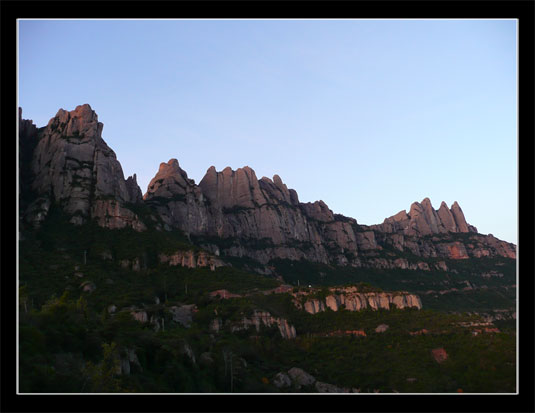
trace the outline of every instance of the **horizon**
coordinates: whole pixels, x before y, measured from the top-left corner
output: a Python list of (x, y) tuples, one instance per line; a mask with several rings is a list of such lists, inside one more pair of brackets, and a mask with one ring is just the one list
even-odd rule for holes
[[(102, 137), (114, 151), (126, 177), (135, 174), (143, 195), (162, 162), (175, 158), (197, 185), (211, 165), (221, 172), (227, 166), (235, 170), (249, 164), (258, 177), (279, 175), (284, 183), (298, 193), (300, 202), (324, 201), (333, 212), (355, 218), (359, 224), (374, 225), (428, 197), (436, 210), (443, 200), (450, 207), (457, 200), (468, 222), (481, 232), (517, 244), (517, 91), (516, 20), (352, 20), (337, 21), (325, 20), (166, 21), (123, 21), (19, 20), (19, 102), (23, 117), (42, 127), (62, 108), (69, 111), (88, 102), (104, 125)], [(89, 51), (114, 65), (77, 65)], [(53, 53), (58, 42), (72, 54), (66, 64)]]

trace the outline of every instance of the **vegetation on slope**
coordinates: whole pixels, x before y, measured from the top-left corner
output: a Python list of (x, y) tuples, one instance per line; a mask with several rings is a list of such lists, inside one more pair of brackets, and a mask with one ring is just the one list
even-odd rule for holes
[[(327, 311), (312, 315), (296, 308), (290, 294), (264, 293), (281, 284), (278, 280), (231, 267), (189, 269), (158, 264), (157, 256), (160, 251), (195, 249), (181, 233), (150, 231), (143, 233), (124, 230), (109, 231), (89, 223), (77, 228), (67, 223), (56, 209), (38, 232), (24, 232), (20, 247), (19, 297), (20, 391), (25, 392), (263, 392), (297, 391), (293, 388), (278, 389), (272, 382), (277, 373), (299, 366), (321, 381), (366, 392), (457, 392), (515, 392), (515, 330), (507, 324), (502, 332), (474, 334), (474, 329), (458, 323), (483, 322), (475, 315), (446, 313), (439, 308), (460, 304), (447, 301), (455, 295), (439, 295), (434, 306), (426, 306), (433, 296), (421, 296), (425, 308), (385, 311)], [(336, 268), (314, 264), (280, 262), (275, 268), (289, 282), (300, 280), (301, 286), (316, 279), (319, 285), (336, 285), (366, 282), (371, 289), (416, 291), (438, 285), (444, 280), (455, 281), (457, 276), (422, 272), (379, 272)], [(273, 317), (285, 319), (296, 328), (297, 336), (294, 340), (283, 339), (276, 326), (234, 331), (230, 329), (256, 310), (268, 311)], [(173, 320), (169, 307), (195, 303), (196, 310), (189, 328)], [(163, 321), (157, 330), (152, 322), (143, 323), (132, 318), (132, 309), (141, 310)], [(147, 257), (139, 271), (123, 268), (120, 260)], [(210, 293), (221, 288), (242, 296), (229, 299), (211, 298)], [(436, 348), (445, 348), (449, 357), (442, 363), (437, 363), (430, 352)], [(329, 335), (334, 332), (361, 329), (367, 336)], [(118, 374), (122, 364), (133, 354), (128, 373)], [(211, 331), (210, 326), (217, 317), (223, 321), (219, 332)], [(467, 305), (471, 311), (483, 302), (480, 297)], [(390, 326), (383, 334), (374, 331), (380, 323)], [(95, 289), (84, 290), (89, 282)], [(111, 251), (111, 260), (102, 256)], [(411, 334), (425, 329), (427, 333)]]

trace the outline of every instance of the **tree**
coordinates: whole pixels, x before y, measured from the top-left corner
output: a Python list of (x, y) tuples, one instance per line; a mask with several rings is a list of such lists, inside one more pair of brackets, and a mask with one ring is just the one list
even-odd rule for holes
[(110, 343), (112, 344), (102, 343), (103, 355), (103, 359), (96, 365), (91, 362), (87, 362), (84, 370), (85, 380), (81, 392), (85, 391), (99, 393), (113, 393), (122, 391), (120, 384), (120, 380), (116, 377), (120, 372), (121, 366), (117, 347), (115, 342)]

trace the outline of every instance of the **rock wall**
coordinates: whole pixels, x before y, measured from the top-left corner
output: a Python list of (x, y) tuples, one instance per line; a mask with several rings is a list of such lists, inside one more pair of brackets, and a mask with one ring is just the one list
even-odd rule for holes
[[(136, 202), (134, 182), (126, 183), (121, 166), (112, 150), (101, 137), (103, 126), (89, 104), (77, 106), (73, 111), (59, 110), (56, 116), (52, 118), (42, 132), (32, 155), (31, 168), (34, 178), (30, 187), (39, 196), (38, 202), (42, 203), (44, 198), (48, 203), (57, 202), (67, 214), (72, 215), (71, 223), (80, 224), (89, 218), (96, 218), (100, 225), (116, 228), (131, 226), (137, 230), (145, 229), (133, 212), (127, 211), (122, 205), (128, 202)], [(36, 221), (30, 209), (29, 221)], [(23, 133), (27, 128), (23, 127), (19, 132)], [(108, 219), (111, 212), (112, 218)]]
[(192, 250), (188, 250), (184, 251), (176, 251), (173, 255), (159, 254), (159, 259), (161, 263), (166, 263), (172, 266), (180, 266), (189, 268), (208, 267), (213, 271), (218, 267), (228, 265), (221, 260), (203, 251), (196, 252)]
[(356, 287), (349, 287), (344, 289), (330, 289), (332, 294), (327, 295), (325, 299), (307, 299), (303, 304), (298, 300), (294, 300), (294, 304), (299, 308), (303, 309), (310, 314), (314, 314), (324, 311), (328, 308), (334, 311), (338, 311), (342, 306), (349, 311), (358, 311), (369, 308), (374, 310), (383, 309), (390, 310), (394, 305), (398, 308), (413, 308), (422, 309), (422, 304), (420, 298), (416, 295), (405, 292), (385, 293), (387, 292), (359, 292)]
[(429, 198), (425, 198), (421, 203), (415, 202), (411, 205), (409, 213), (402, 211), (391, 217), (384, 220), (383, 224), (370, 226), (380, 231), (388, 233), (401, 232), (406, 235), (417, 236), (436, 234), (445, 234), (449, 232), (458, 233), (477, 232), (477, 229), (468, 225), (459, 204), (455, 201), (450, 210), (444, 201), (437, 212), (433, 207)]
[[(282, 337), (286, 339), (292, 339), (296, 337), (296, 331), (294, 326), (289, 324), (287, 320), (283, 318), (274, 317), (268, 311), (255, 310), (250, 318), (246, 317), (239, 321), (232, 324), (231, 329), (232, 332), (249, 329), (249, 328), (254, 326), (257, 332), (259, 332), (262, 325), (269, 327), (275, 325), (277, 326)], [(214, 323), (213, 322), (212, 330), (217, 331), (221, 328), (222, 323), (220, 320)]]
[[(333, 213), (322, 200), (311, 203), (300, 203), (296, 192), (285, 185), (279, 176), (257, 178), (254, 170), (247, 166), (235, 171), (228, 167), (219, 173), (212, 165), (197, 186), (179, 166), (175, 158), (166, 163), (162, 163), (158, 172), (150, 184), (144, 197), (145, 201), (156, 207), (169, 228), (178, 228), (189, 234), (202, 237), (216, 237), (227, 240), (227, 246), (207, 246), (225, 255), (252, 258), (264, 264), (275, 258), (295, 260), (303, 259), (316, 262), (361, 267), (398, 268), (429, 270), (437, 268), (437, 264), (432, 268), (425, 262), (408, 262), (376, 256), (386, 247), (425, 258), (443, 257), (450, 259), (462, 259), (481, 256), (498, 256), (515, 257), (514, 245), (502, 242), (486, 241), (486, 236), (477, 233), (477, 229), (466, 222), (463, 212), (456, 201), (449, 209), (443, 201), (438, 211), (434, 210), (429, 199), (413, 203), (408, 214), (404, 210), (386, 220), (383, 224), (370, 226), (358, 225), (356, 220)], [(462, 233), (478, 237), (479, 247), (451, 238), (452, 234)], [(446, 263), (438, 264), (438, 269), (443, 270)]]

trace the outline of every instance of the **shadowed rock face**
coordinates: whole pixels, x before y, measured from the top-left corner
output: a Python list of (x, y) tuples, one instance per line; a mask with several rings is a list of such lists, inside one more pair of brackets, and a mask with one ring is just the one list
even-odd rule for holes
[[(95, 205), (96, 200), (101, 200), (104, 204), (109, 200), (117, 201), (120, 209), (125, 202), (136, 202), (134, 182), (129, 183), (130, 191), (124, 178), (122, 168), (115, 155), (101, 137), (103, 125), (89, 105), (85, 104), (70, 112), (60, 109), (44, 129), (32, 156), (31, 167), (34, 177), (31, 188), (43, 198), (59, 203), (65, 212), (73, 216), (71, 222), (78, 224), (90, 217), (103, 218), (98, 214), (111, 208), (120, 215), (115, 221), (120, 220), (121, 214), (116, 206)], [(132, 215), (125, 212), (129, 217), (124, 223), (114, 223), (115, 227), (129, 226), (129, 222), (136, 222)], [(143, 227), (136, 224), (138, 228)]]
[(137, 183), (137, 179), (136, 174), (133, 174), (133, 176), (128, 177), (126, 181), (126, 186), (129, 196), (130, 202), (135, 203), (142, 203), (143, 199), (142, 193), (140, 188), (138, 184)]
[(187, 173), (181, 169), (177, 160), (173, 158), (166, 163), (161, 163), (158, 171), (156, 175), (150, 182), (146, 193), (143, 198), (146, 204), (156, 209), (165, 224), (165, 229), (169, 230), (173, 228), (177, 228), (189, 234), (191, 233), (195, 234), (208, 232), (209, 216), (208, 207), (208, 203), (199, 186), (195, 185), (194, 181), (188, 178)]

